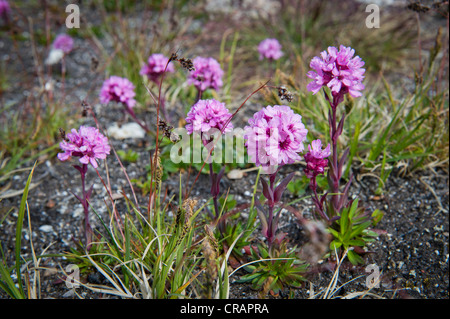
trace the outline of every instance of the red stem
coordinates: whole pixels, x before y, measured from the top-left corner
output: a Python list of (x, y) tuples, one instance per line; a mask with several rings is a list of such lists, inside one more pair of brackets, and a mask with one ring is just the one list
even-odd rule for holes
[(332, 173), (330, 177), (331, 177), (331, 192), (335, 194), (332, 195), (332, 204), (334, 208), (335, 212), (339, 212), (341, 208), (339, 206), (339, 202), (340, 194), (339, 196), (340, 188), (340, 179), (341, 173), (339, 172), (338, 157), (338, 151), (337, 144), (339, 136), (337, 133), (337, 107), (342, 97), (338, 94), (337, 96), (333, 96), (333, 101), (329, 100), (330, 105), (332, 109), (331, 128), (330, 127), (331, 132), (332, 152), (332, 157), (331, 161), (330, 166), (335, 167), (329, 170), (328, 174)]

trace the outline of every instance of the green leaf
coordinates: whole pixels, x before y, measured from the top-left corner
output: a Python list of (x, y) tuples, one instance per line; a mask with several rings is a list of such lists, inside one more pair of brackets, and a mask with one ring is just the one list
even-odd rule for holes
[(384, 213), (378, 209), (376, 209), (372, 214), (372, 225), (374, 226), (378, 224), (381, 220), (384, 215)]
[(346, 206), (342, 211), (340, 216), (342, 217), (338, 220), (338, 222), (340, 226), (340, 232), (343, 236), (346, 232), (347, 234), (347, 228), (349, 224), (348, 219), (348, 209)]
[(363, 259), (356, 253), (352, 250), (349, 250), (347, 254), (349, 261), (354, 265), (361, 264), (363, 263)]
[(229, 286), (229, 282), (228, 267), (224, 267), (224, 271), (223, 274), (219, 274), (220, 277), (221, 275), (221, 280), (219, 280), (219, 292), (220, 290), (219, 297), (222, 299), (228, 299)]
[(334, 251), (336, 248), (336, 250), (340, 248), (342, 246), (342, 242), (334, 240), (330, 243), (330, 249)]
[(331, 228), (328, 228), (328, 231), (336, 238), (340, 238), (340, 234), (335, 230)]
[(353, 246), (357, 246), (364, 247), (366, 243), (365, 242), (364, 240), (360, 239), (353, 239), (348, 241), (348, 245)]
[(357, 197), (352, 203), (351, 207), (350, 208), (348, 216), (349, 220), (353, 220), (354, 215), (355, 217), (355, 212), (357, 211), (359, 199)]
[(23, 223), (26, 207), (27, 209), (27, 200), (29, 189), (34, 171), (37, 163), (36, 161), (31, 171), (28, 178), (27, 182), (25, 186), (20, 205), (18, 214), (18, 218), (16, 228), (16, 232), (15, 255), (15, 264), (17, 277), (18, 281), (19, 289), (22, 295), (25, 296), (22, 284), (21, 271), (21, 258), (20, 254), (21, 250), (21, 244)]
[(259, 288), (260, 287), (263, 285), (266, 280), (268, 276), (267, 274), (263, 274), (263, 276), (262, 274), (258, 280), (254, 282), (254, 285)]
[(361, 234), (365, 229), (369, 227), (371, 222), (369, 221), (367, 221), (355, 227), (350, 234), (349, 238), (353, 238)]
[[(257, 267), (253, 265), (247, 265), (249, 266), (245, 266), (244, 269), (249, 272), (252, 273), (257, 269)], [(251, 275), (246, 275), (243, 277), (247, 277), (245, 278), (252, 276), (253, 276), (253, 274)]]
[(355, 125), (355, 129), (353, 137), (350, 144), (350, 155), (349, 153), (348, 161), (344, 175), (346, 177), (348, 177), (352, 162), (356, 155), (358, 150), (358, 146), (359, 138), (361, 127), (361, 121), (357, 121)]
[(11, 275), (8, 269), (3, 264), (3, 262), (0, 262), (0, 289), (4, 290), (11, 298), (22, 299), (24, 299), (24, 296), (15, 285), (11, 277)]
[(372, 237), (362, 237), (362, 238), (366, 244), (367, 243), (368, 243), (376, 241), (376, 238)]

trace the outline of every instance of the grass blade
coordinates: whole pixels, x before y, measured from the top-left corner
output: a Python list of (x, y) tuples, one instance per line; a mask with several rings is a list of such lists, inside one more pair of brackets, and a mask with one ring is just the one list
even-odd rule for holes
[(24, 296), (15, 285), (12, 279), (11, 280), (11, 275), (9, 271), (5, 265), (1, 261), (0, 263), (0, 279), (1, 277), (0, 285), (0, 289), (1, 289), (7, 293), (10, 297), (17, 299), (24, 299)]
[(23, 298), (25, 295), (22, 284), (21, 275), (21, 255), (20, 257), (21, 247), (22, 234), (23, 222), (24, 218), (27, 204), (27, 199), (30, 186), (35, 167), (37, 162), (35, 162), (30, 173), (26, 184), (24, 190), (22, 197), (18, 214), (18, 218), (16, 228), (15, 254), (15, 263), (16, 271), (18, 282), (20, 292)]

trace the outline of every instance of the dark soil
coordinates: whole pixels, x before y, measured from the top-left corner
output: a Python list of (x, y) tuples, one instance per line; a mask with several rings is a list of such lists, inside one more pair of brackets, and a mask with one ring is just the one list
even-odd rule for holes
[[(364, 267), (374, 263), (378, 268), (383, 279), (381, 286), (370, 291), (374, 295), (386, 298), (405, 298), (440, 299), (449, 297), (448, 247), (449, 235), (449, 183), (447, 162), (447, 168), (429, 169), (406, 174), (395, 170), (386, 182), (383, 196), (374, 196), (379, 181), (376, 177), (356, 170), (350, 194), (358, 196), (369, 211), (379, 209), (385, 213), (377, 228), (382, 231), (379, 239), (368, 247), (369, 252), (365, 256), (366, 264), (362, 267), (353, 267), (347, 263), (343, 265), (340, 272), (338, 286), (349, 283), (336, 292), (336, 297), (366, 291), (366, 278), (372, 273)], [(34, 174), (33, 181), (37, 185), (31, 189), (28, 198), (31, 223), (24, 222), (22, 255), (25, 259), (31, 256), (30, 238), (37, 254), (59, 254), (70, 251), (75, 241), (79, 239), (83, 216), (82, 207), (72, 193), (80, 193), (79, 173), (68, 163), (59, 161), (55, 158), (41, 158)], [(90, 56), (96, 56), (93, 46), (80, 39), (76, 39), (77, 48), (67, 59), (68, 77), (65, 84), (69, 93), (66, 97), (67, 104), (74, 107), (73, 113), (79, 115), (82, 109), (81, 102), (89, 92), (93, 92), (88, 99), (95, 100), (103, 79), (90, 72)], [(41, 260), (41, 298), (76, 298), (59, 278), (67, 262), (61, 257), (48, 257)], [(6, 260), (10, 263), (14, 260), (14, 252), (17, 210), (22, 196), (18, 195), (0, 200), (0, 219), (5, 218), (0, 227), (0, 240)], [(140, 155), (136, 163), (123, 163), (131, 179), (146, 176), (145, 166), (149, 164), (149, 139), (128, 139), (123, 141), (111, 140), (112, 144), (118, 151), (131, 149)], [(330, 264), (325, 260), (316, 265), (317, 271), (309, 276), (310, 282), (300, 289), (287, 290), (272, 298), (309, 298), (312, 290), (316, 293), (328, 286), (333, 274)], [(256, 172), (249, 172), (241, 179), (234, 180), (224, 177), (222, 189), (228, 189), (239, 203), (250, 203)], [(301, 244), (307, 241), (305, 231), (294, 215), (286, 211), (280, 220), (280, 230), (287, 233), (291, 244)], [(130, 188), (124, 175), (113, 155), (107, 159), (109, 176), (114, 194), (123, 191), (131, 197)], [(87, 180), (95, 183), (92, 204), (105, 220), (110, 220), (103, 201), (107, 199), (107, 194), (95, 171), (90, 168)], [(105, 128), (123, 119), (120, 106), (113, 105), (103, 108), (90, 101), (93, 105), (101, 125)], [(258, 298), (258, 292), (251, 289), (249, 285), (235, 282), (243, 272), (238, 272), (231, 279), (230, 298)], [(206, 199), (209, 192), (209, 177), (203, 173), (195, 185), (192, 196), (201, 201)], [(163, 184), (168, 196), (178, 193), (179, 175), (173, 173)], [(17, 101), (25, 100), (19, 83), (4, 94), (3, 99)], [(19, 52), (22, 61), (31, 69), (33, 58), (29, 44), (24, 42)], [(22, 190), (29, 175), (25, 172), (12, 176), (13, 190)], [(312, 202), (307, 199), (295, 205), (295, 209), (307, 217), (311, 215)], [(79, 295), (84, 298), (109, 298), (109, 296), (96, 294), (79, 287)], [(197, 171), (193, 170), (188, 178), (186, 171), (182, 176), (187, 188), (191, 186)], [(242, 121), (258, 106), (250, 104), (236, 121)], [(11, 39), (1, 39), (0, 52), (5, 55), (5, 47), (12, 47)], [(102, 282), (101, 276), (93, 273), (82, 279), (91, 282)], [(282, 175), (294, 171), (301, 172), (301, 165), (293, 165), (283, 169)], [(104, 164), (99, 169), (102, 178), (107, 182)], [(92, 117), (86, 117), (83, 124), (95, 125)], [(138, 193), (140, 204), (146, 205), (147, 198)], [(286, 191), (284, 196), (287, 202), (296, 198)], [(92, 215), (92, 226), (100, 228), (98, 220)], [(118, 206), (125, 211), (124, 199), (118, 199)], [(173, 115), (180, 117), (184, 115), (172, 108)], [(155, 112), (150, 110), (145, 115), (149, 120)], [(29, 88), (34, 88), (37, 83), (34, 78)], [(19, 74), (25, 73), (16, 62)], [(0, 291), (0, 298), (6, 298), (4, 293)], [(11, 56), (7, 61), (14, 63)], [(13, 207), (12, 213), (5, 215)], [(55, 75), (56, 81), (62, 80)]]

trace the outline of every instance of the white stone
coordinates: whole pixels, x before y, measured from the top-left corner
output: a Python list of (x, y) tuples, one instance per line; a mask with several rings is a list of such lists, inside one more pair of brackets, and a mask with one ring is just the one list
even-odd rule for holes
[(52, 65), (56, 64), (64, 57), (64, 53), (62, 50), (58, 49), (51, 49), (47, 58), (45, 62), (48, 65)]
[(41, 225), (43, 226), (39, 227), (39, 230), (43, 232), (50, 233), (48, 232), (53, 232), (53, 227), (50, 225)]
[(107, 129), (107, 132), (110, 137), (120, 140), (130, 138), (144, 138), (146, 133), (144, 129), (136, 123), (131, 122), (133, 123), (127, 123), (120, 126), (120, 127), (115, 123)]

